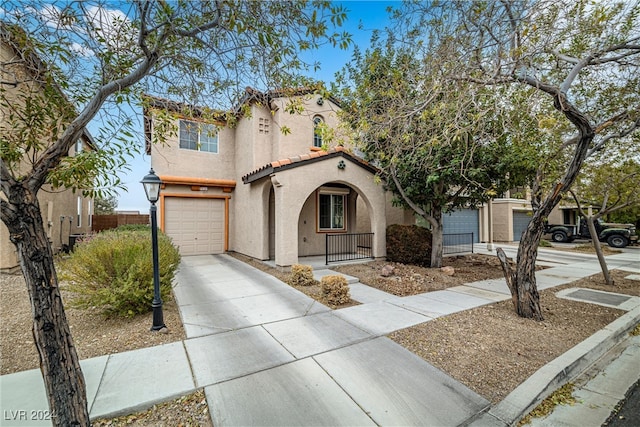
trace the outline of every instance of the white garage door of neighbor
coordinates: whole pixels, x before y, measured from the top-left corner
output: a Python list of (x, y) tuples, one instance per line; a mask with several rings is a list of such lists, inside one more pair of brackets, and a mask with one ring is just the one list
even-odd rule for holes
[(215, 254), (224, 252), (224, 245), (225, 203), (223, 199), (184, 198), (175, 197), (166, 197), (165, 202), (165, 209), (164, 218), (166, 234), (173, 239), (173, 243), (179, 248), (181, 255), (192, 255)]

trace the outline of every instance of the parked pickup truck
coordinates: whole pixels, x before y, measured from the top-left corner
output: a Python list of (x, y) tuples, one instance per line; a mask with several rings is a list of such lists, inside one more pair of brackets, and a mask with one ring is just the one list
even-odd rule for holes
[[(638, 243), (638, 237), (634, 224), (622, 224), (604, 223), (601, 219), (595, 220), (595, 227), (598, 234), (599, 241), (606, 242), (609, 246), (617, 248), (623, 248), (630, 244)], [(551, 234), (551, 239), (555, 242), (571, 242), (577, 239), (591, 239), (587, 223), (585, 219), (581, 217), (579, 225), (561, 225), (545, 224), (545, 234)]]

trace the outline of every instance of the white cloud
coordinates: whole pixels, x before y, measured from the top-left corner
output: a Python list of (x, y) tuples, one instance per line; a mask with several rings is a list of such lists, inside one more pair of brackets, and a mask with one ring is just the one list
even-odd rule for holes
[(135, 43), (135, 32), (128, 17), (120, 10), (114, 9), (108, 9), (96, 6), (92, 6), (87, 9), (85, 18), (89, 24), (93, 27), (94, 31), (93, 37), (105, 44), (109, 48), (117, 51), (130, 50)]
[(70, 47), (71, 50), (81, 56), (86, 57), (91, 57), (95, 55), (95, 54), (91, 49), (76, 42), (73, 42)]

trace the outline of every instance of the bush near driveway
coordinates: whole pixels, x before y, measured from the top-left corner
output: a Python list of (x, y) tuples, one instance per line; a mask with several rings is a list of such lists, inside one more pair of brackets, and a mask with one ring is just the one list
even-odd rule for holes
[(313, 269), (310, 265), (294, 264), (291, 268), (291, 273), (288, 279), (287, 278), (287, 283), (292, 286), (312, 286), (318, 283), (313, 276)]
[[(105, 314), (129, 317), (150, 311), (153, 298), (153, 270), (151, 236), (151, 229), (147, 226), (127, 226), (98, 233), (90, 239), (77, 244), (73, 253), (61, 266), (61, 278), (69, 283), (68, 289), (76, 295), (69, 304), (79, 307), (96, 307)], [(165, 299), (169, 297), (174, 276), (180, 260), (179, 252), (168, 237), (158, 229), (158, 249), (161, 297)]]
[(343, 276), (337, 275), (322, 276), (321, 283), (321, 289), (323, 298), (331, 305), (338, 305), (350, 303), (350, 293), (347, 280)]

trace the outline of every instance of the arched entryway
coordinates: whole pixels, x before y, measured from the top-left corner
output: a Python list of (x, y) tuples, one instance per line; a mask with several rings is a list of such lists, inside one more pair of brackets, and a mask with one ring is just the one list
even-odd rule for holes
[[(298, 230), (297, 253), (299, 258), (313, 256), (325, 255), (326, 247), (326, 235), (351, 234), (364, 234), (372, 232), (372, 221), (370, 209), (367, 207), (370, 203), (365, 196), (360, 195), (359, 190), (345, 183), (337, 182), (327, 182), (310, 193), (302, 205), (298, 217)], [(274, 187), (272, 186), (269, 193), (268, 207), (269, 217), (269, 258), (274, 260), (276, 251), (275, 232), (276, 204)]]

